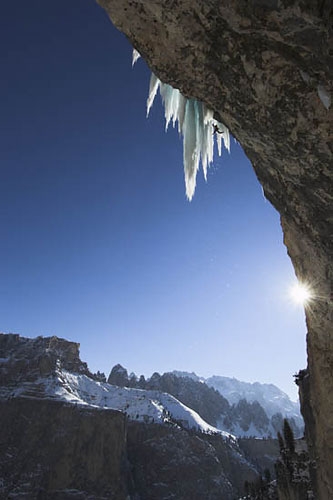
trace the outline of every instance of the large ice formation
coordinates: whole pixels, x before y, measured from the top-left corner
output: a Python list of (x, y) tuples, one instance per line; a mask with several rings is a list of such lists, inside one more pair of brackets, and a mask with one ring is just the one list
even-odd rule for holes
[[(196, 185), (196, 176), (201, 162), (205, 179), (207, 179), (207, 169), (213, 161), (214, 149), (214, 137), (217, 141), (218, 154), (221, 156), (222, 152), (222, 139), (226, 148), (230, 151), (230, 139), (229, 132), (226, 126), (214, 119), (213, 112), (207, 108), (205, 104), (195, 99), (189, 99), (183, 96), (179, 90), (175, 89), (171, 86), (162, 82), (152, 73), (150, 82), (149, 95), (147, 101), (147, 116), (148, 116), (156, 95), (159, 89), (165, 111), (166, 131), (171, 121), (174, 127), (178, 121), (178, 131), (183, 137), (183, 160), (185, 176), (186, 194), (190, 201), (193, 197)], [(132, 64), (134, 65), (140, 55), (134, 48)]]

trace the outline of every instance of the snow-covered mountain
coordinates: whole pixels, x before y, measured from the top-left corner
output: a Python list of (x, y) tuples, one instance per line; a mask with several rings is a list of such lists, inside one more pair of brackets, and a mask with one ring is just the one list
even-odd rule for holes
[(301, 415), (299, 402), (292, 401), (289, 396), (275, 385), (256, 382), (252, 383), (241, 381), (235, 378), (220, 376), (215, 375), (206, 379), (197, 375), (193, 372), (177, 371), (173, 371), (177, 376), (188, 377), (194, 380), (204, 383), (218, 391), (235, 408), (244, 400), (249, 403), (253, 403), (257, 402), (264, 410), (267, 416), (273, 423), (273, 429), (277, 429), (282, 421), (283, 418), (287, 418), (292, 421), (299, 430), (299, 433), (295, 427), (296, 434), (302, 434), (304, 426), (303, 419)]
[[(79, 357), (79, 345), (56, 337), (28, 339), (14, 334), (0, 334), (0, 400), (2, 424), (0, 428), (0, 440), (2, 444), (0, 498), (31, 498), (72, 500), (76, 498), (102, 500), (106, 498), (128, 499), (151, 498), (166, 500), (173, 498), (205, 498), (208, 490), (210, 500), (232, 500), (243, 495), (245, 482), (258, 480), (259, 464), (242, 450), (237, 439), (207, 423), (193, 410), (173, 396), (157, 388), (159, 378), (158, 374), (151, 378), (152, 388), (121, 387), (107, 383), (102, 373), (92, 374)], [(265, 456), (269, 454), (268, 466), (272, 469), (277, 456), (277, 444), (273, 442), (273, 450), (265, 449)], [(114, 374), (121, 381), (127, 371), (118, 367)], [(206, 391), (219, 394), (203, 383)], [(135, 375), (129, 377), (134, 382)]]
[(125, 387), (119, 387), (95, 380), (85, 374), (72, 373), (58, 367), (53, 377), (40, 378), (31, 385), (25, 384), (10, 393), (12, 397), (30, 396), (37, 385), (39, 394), (46, 397), (72, 403), (107, 409), (118, 410), (125, 413), (129, 419), (151, 423), (180, 425), (186, 428), (193, 429), (203, 432), (217, 432), (229, 438), (229, 434), (220, 431), (207, 423), (193, 410), (183, 404), (171, 395), (160, 391), (136, 389)]
[[(57, 339), (58, 345), (56, 349), (52, 347), (52, 337), (50, 341), (50, 347), (45, 347), (47, 339), (26, 339), (19, 337), (20, 342), (11, 356), (8, 349), (6, 358), (0, 358), (2, 377), (6, 378), (6, 373), (11, 374), (7, 383), (0, 386), (0, 398), (14, 398), (18, 397), (33, 398), (45, 398), (98, 408), (117, 410), (125, 413), (129, 419), (141, 422), (180, 426), (184, 428), (193, 429), (203, 432), (218, 433), (226, 437), (233, 439), (229, 434), (215, 428), (207, 423), (193, 410), (171, 395), (159, 390), (146, 390), (138, 388), (122, 387), (101, 381), (101, 374), (94, 375), (89, 372), (87, 365), (79, 360), (78, 353), (74, 363), (69, 359), (63, 357), (64, 350), (61, 346), (61, 339)], [(17, 367), (28, 362), (29, 370), (24, 377), (21, 370), (17, 371)], [(117, 364), (116, 375), (121, 383), (121, 378), (126, 370)], [(38, 364), (38, 371), (33, 369), (34, 362), (39, 363), (42, 358), (42, 375)], [(71, 347), (75, 344), (66, 343)], [(49, 354), (50, 360), (46, 359)]]
[[(194, 410), (207, 422), (212, 426), (240, 437), (276, 437), (277, 432), (282, 430), (284, 418), (288, 418), (296, 436), (301, 436), (303, 432), (303, 423), (297, 404), (290, 401), (287, 395), (275, 386), (266, 384), (246, 384), (238, 381), (240, 388), (238, 394), (235, 389), (230, 391), (235, 399), (228, 400), (228, 390), (225, 396), (221, 390), (222, 384), (217, 384), (213, 387), (209, 380), (234, 381), (225, 377), (213, 377), (207, 380), (192, 373), (177, 371), (162, 374), (154, 373), (147, 381), (142, 375), (139, 379), (133, 372), (129, 376), (126, 369), (120, 365), (115, 365), (111, 371), (108, 381), (112, 384), (116, 384), (125, 387), (139, 388), (149, 390), (155, 389), (171, 394), (184, 404)], [(247, 386), (249, 386), (249, 394), (247, 398)], [(255, 394), (259, 394), (256, 400)], [(257, 389), (255, 393), (253, 386)]]
[(284, 416), (291, 418), (300, 418), (299, 404), (290, 400), (289, 396), (276, 386), (272, 384), (264, 384), (257, 382), (251, 383), (240, 381), (234, 378), (230, 378), (221, 376), (213, 376), (205, 380), (207, 385), (216, 389), (228, 400), (230, 404), (237, 404), (242, 398), (249, 402), (257, 401), (264, 409), (270, 418), (275, 414), (280, 412)]
[[(127, 370), (118, 364), (112, 369), (107, 383), (104, 375), (99, 373), (94, 375), (89, 372), (87, 365), (80, 360), (74, 344), (55, 338), (57, 340), (39, 338), (31, 340), (20, 337), (11, 356), (10, 348), (6, 347), (6, 357), (2, 357), (1, 362), (3, 375), (14, 372), (14, 376), (1, 386), (0, 396), (5, 398), (16, 397), (35, 397), (53, 399), (97, 408), (118, 410), (126, 414), (128, 419), (140, 422), (179, 426), (204, 432), (219, 433), (224, 436), (237, 436), (274, 437), (283, 424), (283, 418), (288, 417), (296, 435), (300, 435), (302, 422), (296, 407), (284, 393), (272, 385), (242, 383), (236, 380), (223, 377), (215, 377), (205, 380), (193, 373), (179, 372), (161, 374), (155, 373), (147, 381), (142, 375), (139, 379), (134, 373), (128, 375)], [(22, 369), (16, 370), (22, 364), (27, 366), (27, 374), (23, 375)]]

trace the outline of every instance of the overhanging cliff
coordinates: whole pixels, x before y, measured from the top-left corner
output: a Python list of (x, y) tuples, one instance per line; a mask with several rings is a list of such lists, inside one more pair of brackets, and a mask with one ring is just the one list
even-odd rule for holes
[(306, 312), (308, 339), (309, 395), (303, 401), (312, 408), (304, 408), (304, 416), (311, 413), (314, 424), (307, 423), (307, 434), (317, 466), (318, 499), (333, 498), (333, 478), (331, 472), (333, 456), (333, 345), (331, 337), (333, 332), (333, 167), (332, 163), (333, 141), (333, 112), (329, 102), (333, 94), (333, 45), (332, 32), (333, 10), (330, 1), (231, 0), (225, 2), (214, 0), (98, 0), (100, 5), (105, 8), (116, 27), (123, 31), (159, 78), (177, 88), (186, 96), (200, 99), (224, 122), (243, 147), (250, 160), (267, 197), (280, 213), (285, 242), (299, 280), (309, 284), (315, 296)]

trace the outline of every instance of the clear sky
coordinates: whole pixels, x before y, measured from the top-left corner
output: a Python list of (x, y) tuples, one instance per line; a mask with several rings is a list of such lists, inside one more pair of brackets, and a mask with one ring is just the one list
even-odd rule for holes
[(1, 10), (0, 31), (1, 76), (0, 193), (0, 331), (20, 333), (25, 336), (57, 335), (80, 343), (82, 357), (93, 371), (109, 371), (114, 364), (121, 363), (130, 371), (149, 376), (155, 371), (186, 370), (207, 377), (213, 374), (231, 376), (248, 381), (273, 382), (296, 398), (292, 374), (306, 365), (305, 338), (306, 330), (303, 309), (289, 301), (288, 290), (295, 279), (293, 269), (283, 244), (278, 214), (265, 199), (251, 166), (239, 146), (232, 140), (231, 154), (216, 157), (206, 184), (200, 172), (194, 200), (186, 201), (182, 165), (182, 143), (175, 129), (164, 133), (164, 115), (158, 98), (148, 120), (145, 107), (149, 83), (149, 71), (142, 60), (131, 69), (131, 47), (126, 38), (113, 27), (106, 15), (92, 0), (18, 0), (4, 3)]

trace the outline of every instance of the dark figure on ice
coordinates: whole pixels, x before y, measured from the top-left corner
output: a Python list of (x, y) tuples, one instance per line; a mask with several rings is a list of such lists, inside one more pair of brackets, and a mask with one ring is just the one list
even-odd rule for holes
[(214, 128), (213, 133), (213, 135), (217, 133), (220, 134), (224, 133), (218, 128), (218, 125), (214, 124), (213, 125), (213, 130)]

